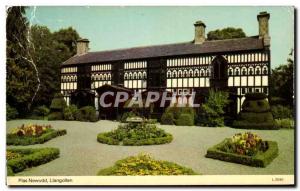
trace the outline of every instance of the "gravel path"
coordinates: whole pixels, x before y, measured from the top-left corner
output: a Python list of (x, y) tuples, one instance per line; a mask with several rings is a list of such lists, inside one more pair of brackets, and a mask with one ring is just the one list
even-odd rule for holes
[(15, 120), (7, 122), (7, 127), (8, 131), (24, 123), (43, 124), (51, 124), (54, 128), (67, 130), (67, 135), (53, 139), (41, 145), (21, 146), (17, 146), (18, 148), (23, 147), (56, 147), (60, 149), (60, 158), (40, 166), (25, 170), (17, 175), (24, 176), (28, 175), (45, 176), (64, 176), (95, 175), (99, 170), (113, 165), (115, 161), (123, 158), (143, 152), (149, 153), (156, 159), (171, 161), (190, 168), (199, 173), (209, 175), (258, 174), (294, 174), (294, 130), (252, 130), (264, 139), (277, 141), (279, 145), (279, 155), (270, 165), (265, 168), (258, 168), (211, 159), (204, 157), (208, 148), (220, 142), (226, 137), (230, 137), (236, 133), (247, 131), (245, 130), (239, 130), (226, 127), (222, 128), (192, 127), (158, 125), (173, 135), (174, 139), (170, 144), (149, 146), (114, 146), (98, 143), (96, 137), (98, 133), (108, 131), (118, 126), (118, 122), (107, 121), (103, 120), (95, 123), (68, 121), (52, 121), (30, 120)]

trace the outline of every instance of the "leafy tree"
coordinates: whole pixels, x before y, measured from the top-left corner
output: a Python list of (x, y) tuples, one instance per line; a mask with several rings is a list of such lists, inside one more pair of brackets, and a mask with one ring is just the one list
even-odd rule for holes
[(278, 97), (283, 99), (289, 104), (287, 105), (293, 106), (294, 98), (294, 66), (293, 53), (293, 49), (290, 54), (290, 56), (287, 60), (287, 64), (283, 65), (281, 65), (278, 67), (272, 70), (271, 78), (270, 91), (271, 96)]
[(55, 39), (60, 43), (62, 43), (67, 46), (70, 52), (69, 58), (70, 57), (76, 54), (76, 41), (80, 38), (79, 35), (76, 30), (71, 27), (69, 27), (65, 29), (61, 29), (53, 34)]
[(65, 31), (61, 34), (58, 32), (51, 33), (51, 31), (45, 26), (41, 26), (35, 25), (31, 27), (31, 37), (34, 45), (34, 49), (32, 49), (32, 53), (34, 60), (37, 65), (41, 81), (41, 85), (37, 97), (35, 101), (35, 105), (45, 105), (49, 106), (54, 95), (54, 94), (58, 92), (60, 88), (60, 64), (69, 58), (73, 55), (71, 47), (64, 43), (64, 34), (66, 39), (66, 43), (70, 38), (70, 36), (76, 36), (77, 39), (75, 41), (80, 37), (77, 32), (70, 28), (68, 30), (62, 29), (59, 31)]
[(213, 30), (215, 31), (210, 31), (207, 35), (208, 40), (221, 40), (225, 39), (242, 38), (247, 36), (241, 28), (237, 28), (229, 27), (228, 28)]
[(27, 20), (24, 15), (25, 13), (25, 7), (10, 7), (7, 11), (6, 27), (7, 41), (7, 45), (6, 52), (7, 58), (6, 62), (7, 72), (6, 82), (7, 90), (6, 94), (7, 96), (7, 103), (12, 107), (16, 108), (21, 116), (27, 113), (30, 108), (36, 90), (37, 84), (37, 79), (36, 74), (32, 60), (29, 50), (30, 42), (28, 38), (28, 24)]
[(229, 96), (227, 92), (218, 91), (210, 90), (209, 92), (209, 96), (206, 102), (206, 103), (203, 104), (199, 110), (197, 118), (197, 123), (200, 125), (204, 126), (217, 127), (224, 126), (224, 115), (225, 113), (224, 108), (228, 105), (229, 101), (228, 98)]

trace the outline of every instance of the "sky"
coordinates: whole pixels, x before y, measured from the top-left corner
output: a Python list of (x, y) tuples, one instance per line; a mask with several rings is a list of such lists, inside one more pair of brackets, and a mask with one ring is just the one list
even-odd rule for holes
[(246, 7), (232, 6), (222, 7), (177, 6), (169, 7), (164, 6), (156, 7), (130, 7), (126, 6), (112, 7), (101, 7), (93, 6), (89, 7), (69, 6), (49, 6), (39, 7), (29, 7), (25, 13), (31, 25), (36, 24), (46, 26), (53, 32), (62, 28), (73, 27), (79, 33), (80, 37), (90, 39), (90, 51), (101, 51), (142, 46), (166, 44), (191, 41), (194, 37), (194, 25), (195, 21), (200, 20), (206, 24), (206, 35), (209, 31), (229, 27), (242, 28), (247, 36), (251, 36), (258, 35), (258, 29), (257, 14), (262, 11), (266, 11), (270, 13), (269, 28), (271, 39), (271, 66), (273, 68), (286, 63), (288, 55), (294, 47), (294, 11), (293, 7), (260, 7), (256, 6)]

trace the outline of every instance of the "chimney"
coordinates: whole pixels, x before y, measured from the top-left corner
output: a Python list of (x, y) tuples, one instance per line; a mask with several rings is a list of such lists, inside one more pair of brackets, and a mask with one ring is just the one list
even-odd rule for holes
[(270, 46), (270, 42), (269, 29), (269, 22), (270, 14), (264, 11), (265, 12), (260, 12), (257, 16), (257, 18), (259, 26), (259, 38), (262, 38), (265, 46)]
[(202, 44), (205, 40), (205, 29), (206, 25), (201, 21), (198, 21), (194, 24), (195, 28), (195, 36), (194, 43), (197, 44)]
[(89, 49), (88, 44), (89, 46), (89, 40), (87, 39), (79, 39), (77, 42), (77, 55), (87, 54), (85, 53), (87, 53)]

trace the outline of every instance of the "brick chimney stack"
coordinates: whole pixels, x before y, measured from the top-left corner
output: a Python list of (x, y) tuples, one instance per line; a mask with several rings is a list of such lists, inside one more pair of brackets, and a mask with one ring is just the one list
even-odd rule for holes
[(270, 46), (270, 42), (269, 29), (269, 22), (270, 14), (264, 11), (265, 12), (260, 12), (257, 16), (257, 18), (259, 26), (259, 38), (262, 38), (264, 42), (265, 47), (266, 46)]
[(87, 54), (85, 53), (87, 53), (89, 49), (88, 45), (89, 47), (89, 40), (87, 39), (79, 39), (77, 42), (77, 55)]
[(202, 44), (205, 40), (205, 29), (206, 25), (201, 21), (198, 21), (194, 24), (195, 28), (195, 36), (194, 43), (197, 44)]

